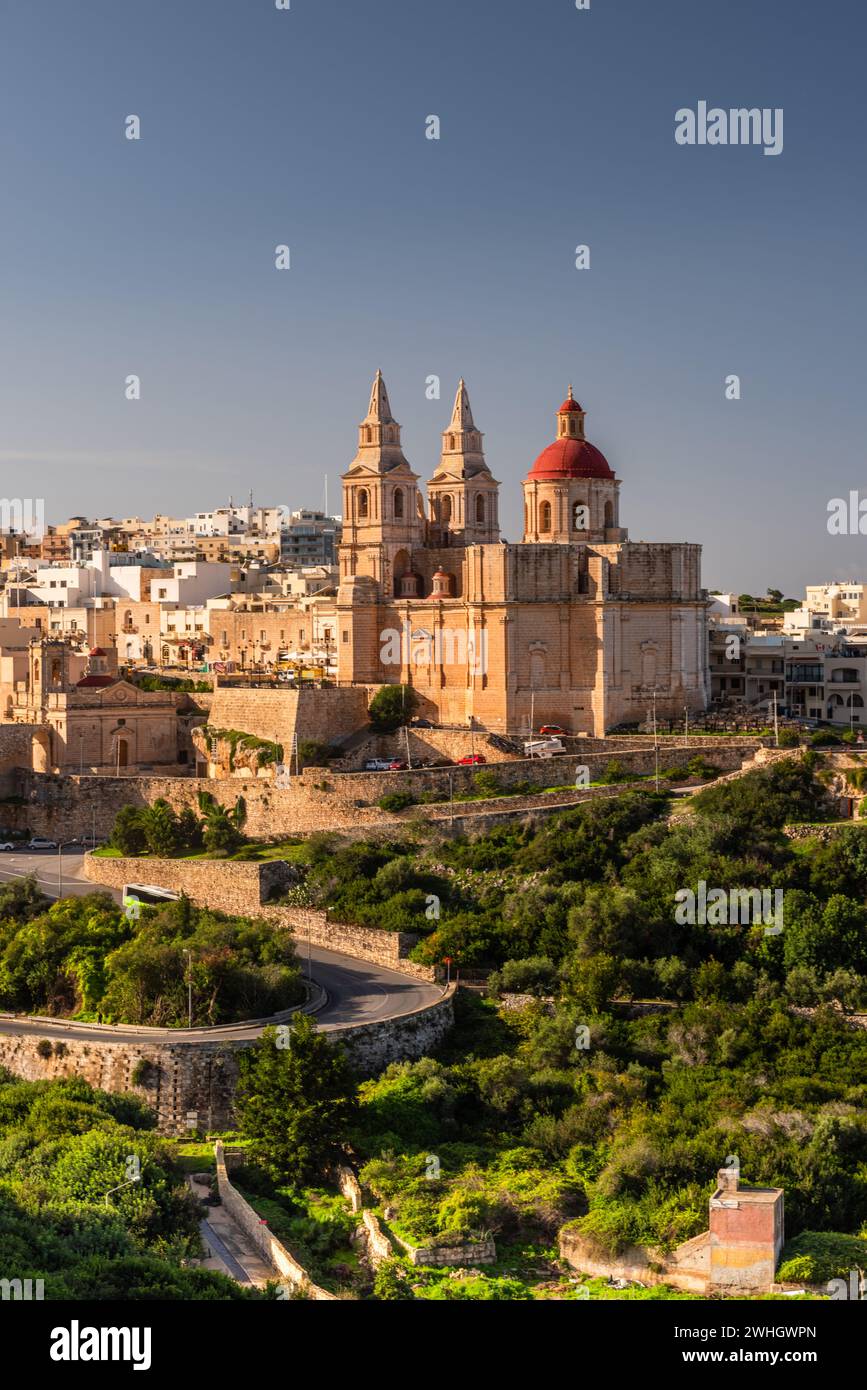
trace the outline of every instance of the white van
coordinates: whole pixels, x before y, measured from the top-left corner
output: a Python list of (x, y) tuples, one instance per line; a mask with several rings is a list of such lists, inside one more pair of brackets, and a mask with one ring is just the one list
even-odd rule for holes
[(524, 750), (525, 756), (547, 758), (560, 754), (566, 754), (566, 749), (559, 737), (550, 737), (545, 739), (531, 740), (524, 743)]

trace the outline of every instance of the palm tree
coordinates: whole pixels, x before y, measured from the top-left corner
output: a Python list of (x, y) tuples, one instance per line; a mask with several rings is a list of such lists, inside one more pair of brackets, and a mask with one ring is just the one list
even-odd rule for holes
[(198, 795), (199, 809), (204, 819), (204, 843), (206, 849), (231, 851), (239, 847), (244, 841), (243, 829), (247, 818), (247, 809), (243, 796), (238, 798), (233, 808), (227, 808), (217, 801), (212, 794), (206, 791), (200, 791)]

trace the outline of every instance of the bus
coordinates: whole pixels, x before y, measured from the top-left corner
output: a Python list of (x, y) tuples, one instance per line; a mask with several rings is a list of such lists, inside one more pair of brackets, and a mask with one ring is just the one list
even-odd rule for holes
[(154, 885), (147, 885), (128, 883), (123, 886), (122, 905), (130, 918), (137, 918), (140, 914), (141, 906), (157, 906), (168, 901), (177, 901), (182, 895), (178, 892)]

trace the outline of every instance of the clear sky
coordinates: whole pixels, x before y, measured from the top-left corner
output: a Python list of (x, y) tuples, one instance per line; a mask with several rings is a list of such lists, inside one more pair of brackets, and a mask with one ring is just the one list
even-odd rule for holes
[[(865, 305), (864, 4), (857, 0), (593, 0), (587, 12), (568, 0), (297, 0), (284, 12), (269, 0), (4, 0), (0, 9), (0, 293), (0, 457), (9, 494), (44, 496), (47, 516), (182, 514), (243, 497), (294, 506), (321, 506), (325, 472), (335, 508), (375, 369), (382, 367), (409, 460), (424, 481), (433, 470), (458, 377), (464, 375), (500, 491), (505, 537), (520, 539), (520, 479), (554, 433), (554, 414), (570, 380), (587, 413), (587, 431), (623, 480), (621, 518), (634, 539), (701, 541), (708, 587), (799, 592), (804, 583), (866, 574), (863, 539), (828, 536), (828, 499), (864, 487)], [(675, 144), (675, 111), (705, 100), (710, 106), (784, 108), (784, 151)], [(274, 269), (274, 246), (291, 246), (291, 270)], [(125, 400), (124, 379), (141, 376), (141, 401)], [(741, 400), (725, 400), (726, 375), (741, 376)], [(141, 117), (141, 140), (124, 138), (127, 115)], [(577, 244), (590, 244), (590, 269), (575, 270)], [(442, 400), (426, 400), (425, 379), (440, 376)], [(440, 141), (424, 138), (429, 114), (441, 119)]]

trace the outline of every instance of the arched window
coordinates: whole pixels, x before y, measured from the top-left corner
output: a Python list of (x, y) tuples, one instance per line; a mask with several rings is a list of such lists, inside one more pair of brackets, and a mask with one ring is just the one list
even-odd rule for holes
[(441, 508), (441, 521), (443, 525), (448, 525), (452, 517), (452, 500), (449, 494), (442, 497)]
[(483, 494), (477, 494), (475, 501), (475, 519), (477, 524), (484, 524), (485, 520), (485, 499)]
[(610, 500), (605, 503), (604, 514), (604, 524), (606, 530), (614, 527), (614, 515), (613, 504)]
[(404, 494), (402, 489), (398, 488), (394, 494), (394, 517), (401, 520), (404, 516)]
[(129, 631), (133, 627), (131, 610), (126, 610), (124, 614), (124, 630)]
[(367, 489), (363, 488), (358, 491), (358, 515), (360, 519), (367, 519), (369, 515), (369, 494)]
[(550, 533), (551, 529), (551, 504), (547, 501), (543, 501), (540, 506), (539, 513), (539, 529), (541, 533)]

